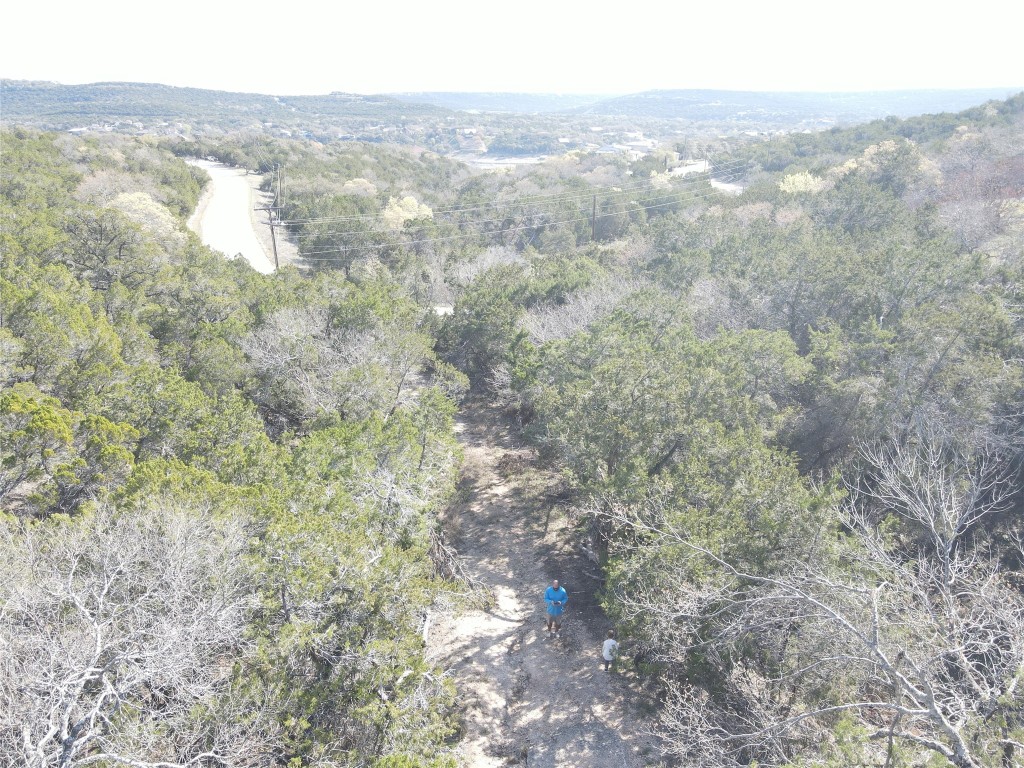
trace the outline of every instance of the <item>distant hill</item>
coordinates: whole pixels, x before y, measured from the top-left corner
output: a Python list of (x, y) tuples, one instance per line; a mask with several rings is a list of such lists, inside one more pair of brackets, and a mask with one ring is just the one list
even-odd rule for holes
[(701, 90), (656, 90), (607, 99), (592, 104), (575, 107), (571, 111), (576, 114), (610, 115), (655, 118), (679, 118), (697, 121), (779, 121), (791, 123), (803, 120), (832, 120), (838, 122), (861, 122), (890, 116), (907, 117), (916, 115), (958, 111), (992, 100), (1004, 100), (1021, 88), (989, 88), (983, 89), (882, 91), (851, 93), (814, 93)]
[[(499, 154), (543, 154), (594, 141), (593, 126), (605, 126), (601, 141), (607, 143), (622, 132), (641, 131), (650, 139), (674, 138), (678, 120), (686, 120), (704, 130), (722, 133), (817, 130), (864, 123), (890, 116), (902, 118), (939, 113), (954, 113), (1015, 94), (1014, 89), (927, 90), (862, 93), (809, 93), (703, 90), (659, 90), (614, 97), (582, 94), (415, 92), (370, 96), (342, 93), (323, 95), (285, 96), (230, 92), (147, 83), (113, 82), (74, 85), (35, 81), (0, 80), (3, 122), (53, 130), (111, 130), (164, 135), (201, 135), (250, 130), (287, 138), (298, 136), (324, 141), (347, 140), (409, 144), (446, 154), (463, 148), (453, 133), (464, 123), (472, 123), (475, 141)], [(452, 120), (456, 112), (472, 116)]]
[(446, 111), (435, 106), (409, 103), (385, 96), (366, 96), (338, 93), (326, 95), (277, 97), (270, 95), (229, 92), (146, 83), (110, 82), (79, 85), (67, 85), (49, 82), (1, 80), (3, 115), (5, 122), (27, 122), (53, 128), (69, 128), (88, 123), (108, 121), (183, 121), (196, 120), (233, 126), (249, 124), (255, 121), (294, 124), (303, 119), (339, 117), (384, 120), (412, 116), (438, 115)]
[(595, 104), (613, 98), (607, 94), (544, 94), (489, 92), (404, 92), (387, 94), (389, 96), (409, 104), (427, 104), (458, 111), (504, 113), (550, 113), (567, 111)]

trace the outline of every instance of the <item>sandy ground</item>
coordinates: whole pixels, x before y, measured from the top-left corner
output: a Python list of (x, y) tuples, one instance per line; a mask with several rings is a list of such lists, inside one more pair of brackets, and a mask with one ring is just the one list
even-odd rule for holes
[[(573, 551), (565, 519), (548, 503), (555, 479), (534, 468), (532, 452), (514, 445), (495, 411), (487, 405), (467, 406), (456, 427), (465, 452), (460, 504), (447, 516), (446, 529), (472, 573), (491, 589), (496, 600), (490, 609), (470, 611), (435, 623), (427, 642), (431, 658), (450, 669), (458, 686), (463, 729), (459, 755), (463, 765), (478, 768), (518, 765), (551, 768), (635, 768), (661, 765), (656, 739), (646, 733), (652, 703), (632, 673), (604, 672), (600, 658), (601, 643), (611, 624), (596, 602), (596, 567)], [(569, 605), (560, 638), (547, 637), (542, 592), (557, 577), (569, 593)]]
[[(266, 213), (253, 210), (266, 205), (269, 196), (258, 189), (260, 179), (259, 175), (247, 174), (244, 170), (205, 160), (188, 160), (192, 164), (202, 168), (210, 175), (212, 181), (205, 191), (188, 223), (189, 227), (198, 234), (204, 243), (232, 258), (242, 255), (258, 272), (269, 273), (274, 271), (273, 248)], [(278, 254), (281, 265), (294, 262), (297, 253), (295, 246), (286, 241), (278, 229)]]
[(708, 170), (708, 164), (705, 159), (682, 166), (677, 166), (669, 171), (670, 175), (677, 176), (682, 176), (697, 173), (706, 173)]
[(714, 188), (731, 195), (738, 195), (742, 193), (744, 189), (744, 187), (738, 184), (723, 182), (712, 179), (709, 183)]
[[(683, 176), (695, 173), (706, 173), (709, 169), (707, 160), (702, 160), (684, 166), (680, 166), (672, 169), (669, 173), (674, 176)], [(742, 193), (744, 188), (739, 184), (724, 182), (712, 179), (709, 183), (714, 188), (722, 192), (732, 195), (738, 195)]]

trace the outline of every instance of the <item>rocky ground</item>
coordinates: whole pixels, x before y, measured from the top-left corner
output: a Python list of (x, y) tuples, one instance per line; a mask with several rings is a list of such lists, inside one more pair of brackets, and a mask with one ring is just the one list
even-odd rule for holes
[[(594, 597), (599, 585), (597, 567), (574, 549), (569, 521), (557, 503), (556, 479), (536, 466), (532, 451), (515, 444), (495, 407), (478, 403), (465, 407), (457, 427), (466, 456), (458, 501), (445, 520), (448, 534), (471, 573), (494, 595), (491, 605), (438, 621), (431, 630), (427, 648), (433, 659), (451, 670), (458, 687), (463, 728), (459, 751), (464, 765), (475, 768), (520, 765), (543, 767), (635, 768), (662, 765), (656, 738), (648, 733), (653, 702), (627, 664), (617, 671), (604, 672), (600, 657), (601, 644), (611, 624)], [(568, 589), (570, 601), (560, 638), (549, 638), (546, 631), (543, 592), (555, 577)]]

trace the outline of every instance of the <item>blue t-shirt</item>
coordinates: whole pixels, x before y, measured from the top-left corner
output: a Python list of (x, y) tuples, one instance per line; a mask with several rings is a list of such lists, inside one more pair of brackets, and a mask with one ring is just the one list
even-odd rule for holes
[(551, 585), (546, 590), (544, 598), (547, 605), (547, 611), (549, 615), (556, 616), (561, 615), (565, 608), (568, 598), (566, 590), (560, 586), (556, 591)]

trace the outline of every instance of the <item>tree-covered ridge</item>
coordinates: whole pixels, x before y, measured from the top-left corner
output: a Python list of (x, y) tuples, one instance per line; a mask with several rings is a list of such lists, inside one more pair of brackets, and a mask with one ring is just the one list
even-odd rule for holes
[[(921, 114), (954, 113), (985, 101), (1005, 99), (1014, 90), (1003, 88), (956, 89), (849, 93), (807, 93), (712, 90), (661, 90), (615, 96), (567, 94), (465, 93), (427, 92), (364, 96), (344, 93), (290, 96), (230, 92), (147, 83), (111, 82), (71, 85), (50, 82), (2, 80), (7, 118), (47, 129), (69, 129), (97, 122), (128, 124), (141, 123), (151, 130), (165, 123), (231, 130), (263, 125), (320, 132), (335, 129), (357, 132), (383, 120), (393, 128), (422, 122), (435, 126), (451, 119), (468, 120), (498, 127), (505, 120), (524, 121), (532, 133), (557, 124), (563, 135), (574, 126), (618, 116), (634, 123), (660, 124), (666, 133), (684, 121), (749, 128), (792, 130), (799, 126), (847, 125), (892, 116), (903, 118)], [(392, 135), (404, 143), (417, 143), (417, 131)]]
[(722, 90), (655, 90), (600, 100), (573, 108), (575, 112), (594, 114), (618, 114), (635, 116), (698, 120), (750, 120), (766, 125), (806, 122), (856, 123), (890, 116), (903, 117), (944, 112), (956, 112), (984, 101), (1005, 99), (1013, 90), (994, 88), (990, 89), (962, 89), (836, 93), (824, 92), (765, 92)]
[(442, 340), (444, 352), (515, 412), (542, 455), (565, 468), (584, 544), (606, 568), (605, 605), (638, 650), (635, 662), (658, 677), (666, 697), (661, 717), (670, 752), (684, 765), (902, 765), (1009, 766), (1020, 760), (1024, 719), (1021, 566), (1021, 324), (1021, 119), (1017, 101), (963, 114), (949, 131), (944, 117), (916, 120), (920, 145), (879, 126), (875, 144), (854, 133), (793, 139), (807, 149), (807, 160), (761, 176), (742, 196), (702, 205), (699, 201), (627, 225), (620, 239), (585, 249), (588, 267), (576, 272), (574, 259), (535, 258), (491, 268), (462, 292)]
[(4, 250), (0, 421), (4, 433), (1, 472), (4, 672), (0, 677), (0, 752), (11, 762), (36, 766), (104, 764), (216, 764), (445, 765), (451, 687), (423, 658), (419, 632), (427, 610), (455, 594), (429, 555), (434, 539), (433, 513), (452, 490), (458, 450), (451, 434), (453, 372), (430, 384), (419, 375), (434, 359), (419, 309), (392, 285), (350, 284), (333, 273), (309, 280), (297, 273), (265, 277), (202, 246), (180, 219), (194, 205), (202, 180), (180, 160), (141, 141), (51, 136), (18, 130), (3, 132), (5, 175), (15, 180), (3, 188)]
[(329, 116), (345, 118), (394, 119), (405, 116), (445, 114), (446, 110), (423, 104), (408, 104), (386, 96), (362, 96), (354, 94), (334, 93), (326, 95), (286, 96), (241, 93), (147, 83), (117, 82), (72, 85), (44, 82), (3, 80), (2, 85), (7, 119), (21, 122), (34, 121), (53, 127), (76, 126), (96, 120), (149, 120), (223, 122), (226, 126), (243, 127), (250, 125), (254, 119), (294, 125), (302, 118)]
[(768, 142), (752, 142), (737, 152), (770, 171), (782, 171), (795, 164), (810, 167), (814, 164), (830, 163), (840, 158), (861, 152), (869, 146), (886, 140), (907, 139), (920, 146), (940, 145), (953, 139), (958, 132), (967, 129), (973, 134), (985, 129), (988, 141), (998, 144), (1002, 138), (999, 128), (1011, 130), (1019, 124), (1019, 116), (1024, 106), (1024, 92), (1006, 99), (990, 101), (982, 105), (954, 112), (896, 118), (892, 116), (852, 126), (836, 127), (825, 131), (793, 133), (774, 137)]
[[(604, 606), (631, 657), (619, 663), (653, 681), (667, 762), (690, 766), (1015, 766), (1024, 752), (1024, 610), (1021, 511), (1023, 151), (1019, 98), (961, 113), (783, 140), (776, 167), (755, 142), (716, 162), (751, 169), (741, 196), (721, 196), (704, 177), (671, 176), (662, 156), (633, 160), (577, 151), (513, 173), (479, 174), (429, 153), (392, 147), (236, 138), (166, 143), (5, 132), (3, 317), (0, 321), (3, 542), (0, 632), (11, 653), (0, 679), (0, 750), (29, 765), (147, 762), (394, 766), (450, 764), (453, 688), (422, 659), (421, 619), (453, 598), (433, 520), (454, 486), (453, 414), (465, 381), (508, 411), (545, 466), (558, 470), (579, 543), (599, 562)], [(180, 224), (205, 180), (167, 151), (220, 157), (263, 173), (268, 189), (286, 166), (282, 216), (305, 266), (265, 277), (205, 249)]]
[(243, 144), (224, 141), (170, 141), (161, 144), (178, 155), (212, 157), (264, 173), (263, 189), (281, 194), (281, 231), (298, 245), (299, 263), (314, 271), (341, 269), (353, 279), (388, 276), (424, 303), (449, 305), (454, 294), (489, 262), (518, 259), (517, 253), (570, 254), (594, 238), (608, 242), (664, 213), (679, 210), (712, 194), (705, 175), (686, 177), (653, 172), (641, 163), (628, 164), (624, 158), (574, 152), (514, 174), (482, 174), (434, 153), (369, 144), (268, 141), (249, 136)]

